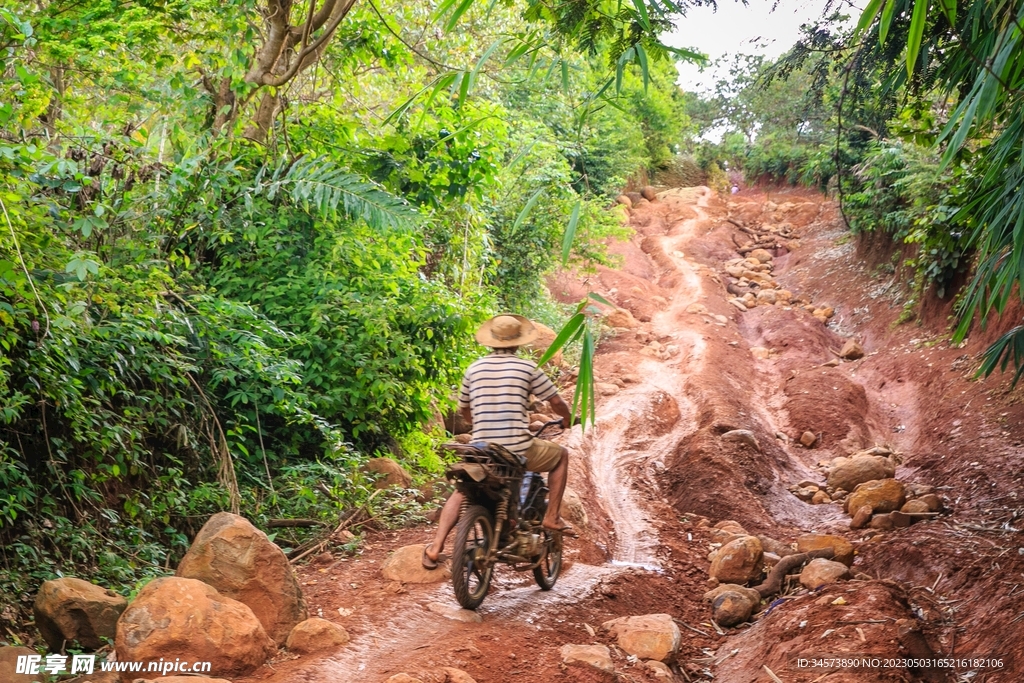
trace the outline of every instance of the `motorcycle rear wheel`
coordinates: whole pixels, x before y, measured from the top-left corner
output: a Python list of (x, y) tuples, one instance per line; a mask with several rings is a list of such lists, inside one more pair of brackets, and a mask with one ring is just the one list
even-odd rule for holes
[(495, 532), (491, 513), (485, 508), (477, 504), (468, 507), (459, 521), (457, 528), (452, 559), (452, 582), (456, 598), (464, 609), (474, 610), (482, 603), (488, 591), (493, 571), (493, 563), (485, 562)]
[(541, 589), (545, 591), (551, 590), (554, 586), (560, 573), (562, 557), (562, 539), (554, 537), (551, 531), (544, 531), (546, 549), (543, 557), (537, 567), (533, 569), (534, 578)]

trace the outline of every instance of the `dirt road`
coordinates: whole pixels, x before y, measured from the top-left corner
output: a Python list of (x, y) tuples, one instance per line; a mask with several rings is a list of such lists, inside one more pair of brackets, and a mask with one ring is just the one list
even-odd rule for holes
[[(683, 628), (682, 644), (673, 666), (677, 680), (766, 681), (855, 681), (938, 680), (1015, 681), (1024, 679), (1024, 553), (1021, 493), (1024, 405), (999, 381), (971, 383), (972, 357), (994, 332), (962, 349), (948, 346), (938, 303), (922, 325), (892, 326), (901, 311), (899, 274), (874, 267), (883, 250), (876, 244), (851, 242), (830, 202), (812, 193), (741, 194), (724, 201), (703, 188), (663, 192), (655, 202), (640, 202), (629, 212), (635, 238), (614, 247), (622, 263), (585, 278), (567, 272), (550, 280), (552, 295), (569, 303), (595, 290), (630, 313), (634, 321), (603, 336), (594, 366), (602, 390), (596, 427), (564, 437), (575, 456), (570, 481), (586, 503), (589, 521), (567, 554), (567, 569), (551, 593), (537, 591), (530, 577), (501, 572), (476, 621), (462, 622), (448, 584), (418, 585), (384, 581), (378, 568), (390, 549), (429, 538), (429, 528), (372, 534), (360, 559), (313, 563), (299, 570), (311, 611), (346, 627), (352, 643), (323, 657), (281, 658), (247, 681), (383, 681), (403, 671), (427, 683), (450, 680), (443, 667), (462, 669), (478, 681), (656, 681), (653, 671), (613, 647), (615, 675), (560, 662), (563, 643), (616, 643), (599, 625), (616, 616), (668, 612)], [(810, 594), (793, 588), (778, 604), (762, 605), (754, 624), (719, 633), (702, 598), (707, 588), (711, 524), (727, 519), (786, 544), (805, 531), (843, 535), (857, 547), (856, 579)], [(812, 506), (788, 490), (801, 479), (821, 480), (818, 462), (881, 443), (902, 453), (898, 479), (936, 486), (946, 505), (943, 516), (902, 529), (852, 531), (839, 502)], [(774, 279), (809, 306), (835, 309), (826, 323), (794, 301), (742, 310), (731, 299), (724, 263), (737, 257), (737, 225), (781, 225), (791, 225), (793, 237), (773, 254)], [(798, 654), (854, 653), (890, 659), (893, 665), (833, 672), (799, 666)], [(939, 658), (1001, 658), (1000, 668), (970, 662), (940, 670), (899, 665), (919, 645)], [(837, 363), (835, 353), (847, 338), (858, 338), (868, 354), (860, 361)], [(750, 431), (757, 445), (720, 438), (737, 428)], [(798, 445), (804, 431), (816, 435), (812, 449)]]

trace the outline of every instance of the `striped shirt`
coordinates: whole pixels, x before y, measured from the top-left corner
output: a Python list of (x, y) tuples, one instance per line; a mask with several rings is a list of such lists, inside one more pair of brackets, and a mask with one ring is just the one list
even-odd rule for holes
[(463, 377), (459, 399), (460, 409), (469, 406), (471, 410), (474, 441), (498, 443), (517, 455), (523, 455), (532, 444), (533, 437), (528, 428), (527, 404), (531, 393), (539, 400), (544, 401), (556, 395), (557, 390), (548, 377), (532, 361), (517, 357), (514, 350), (496, 349), (490, 354), (474, 362), (468, 369)]

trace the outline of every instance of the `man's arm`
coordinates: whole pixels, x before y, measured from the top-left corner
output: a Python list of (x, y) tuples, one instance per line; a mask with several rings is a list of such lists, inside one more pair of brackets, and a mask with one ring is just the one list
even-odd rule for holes
[(571, 424), (572, 416), (569, 407), (558, 394), (554, 394), (549, 400), (550, 405), (559, 416), (562, 417), (562, 426), (567, 429)]

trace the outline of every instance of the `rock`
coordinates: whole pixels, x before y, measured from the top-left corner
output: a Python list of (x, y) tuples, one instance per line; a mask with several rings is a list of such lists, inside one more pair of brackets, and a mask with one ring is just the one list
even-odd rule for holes
[(849, 361), (857, 360), (864, 357), (865, 353), (863, 348), (857, 341), (850, 339), (845, 342), (839, 353), (839, 357)]
[(747, 306), (743, 302), (740, 298), (733, 298), (729, 299), (729, 303), (742, 312), (744, 312), (748, 310)]
[(674, 680), (674, 676), (670, 668), (665, 663), (655, 660), (649, 660), (644, 662), (645, 666), (652, 671), (655, 678), (662, 678), (670, 680)]
[(286, 646), (289, 651), (301, 654), (309, 654), (317, 652), (337, 649), (349, 642), (349, 635), (343, 627), (327, 620), (317, 617), (313, 617), (301, 622), (293, 628), (286, 642)]
[(798, 488), (793, 491), (794, 495), (804, 502), (811, 502), (816, 494), (820, 492), (816, 487), (808, 487), (806, 488)]
[(657, 198), (657, 192), (654, 187), (650, 186), (644, 186), (641, 191), (641, 196), (651, 202), (655, 201)]
[(756, 296), (757, 301), (764, 304), (771, 305), (776, 303), (777, 299), (775, 290), (771, 289), (761, 289)]
[(631, 199), (625, 195), (619, 195), (615, 200), (617, 204), (621, 204), (627, 208), (632, 208), (633, 204)]
[(433, 583), (447, 580), (451, 575), (450, 567), (446, 563), (433, 570), (423, 568), (421, 562), (423, 549), (425, 544), (417, 544), (396, 549), (385, 561), (380, 568), (385, 579), (407, 583)]
[(868, 505), (864, 505), (857, 508), (852, 516), (850, 524), (850, 529), (860, 529), (867, 525), (872, 519), (873, 512), (871, 506)]
[(799, 536), (796, 541), (798, 554), (830, 547), (834, 552), (832, 560), (849, 566), (853, 564), (854, 554), (854, 548), (848, 541), (838, 536), (810, 533)]
[(831, 497), (833, 501), (840, 501), (845, 499), (848, 495), (848, 491), (842, 489), (838, 489), (834, 491)]
[(764, 347), (752, 347), (750, 350), (751, 353), (756, 359), (765, 360), (769, 358), (771, 353), (770, 350)]
[[(33, 683), (40, 680), (40, 675), (20, 674), (16, 674), (17, 666), (17, 661), (19, 656), (40, 656), (39, 653), (26, 647), (18, 646), (0, 646), (0, 681), (7, 683)], [(45, 663), (45, 659), (41, 658), (40, 663), (41, 665)]]
[(791, 546), (769, 537), (765, 536), (758, 536), (758, 540), (761, 542), (763, 551), (772, 553), (780, 557), (784, 557), (797, 553)]
[(808, 479), (804, 479), (794, 485), (799, 488), (813, 488), (817, 489), (821, 488), (820, 483)]
[(246, 604), (260, 621), (268, 635), (279, 645), (283, 645), (294, 627), (308, 616), (302, 592), (287, 558), (279, 547), (268, 539), (266, 535), (240, 516), (222, 512), (211, 517), (196, 536), (191, 547), (179, 564), (175, 576), (203, 581), (213, 587), (222, 595)]
[(450, 667), (443, 667), (441, 670), (446, 676), (444, 683), (477, 683), (469, 674), (464, 671)]
[(726, 432), (720, 436), (722, 440), (740, 443), (747, 445), (759, 452), (761, 450), (757, 440), (752, 431), (741, 429), (737, 429)]
[(767, 263), (771, 261), (773, 257), (771, 253), (764, 249), (756, 249), (750, 252), (749, 256), (755, 259), (761, 263)]
[(906, 483), (907, 494), (909, 498), (916, 498), (925, 496), (929, 494), (935, 494), (936, 488), (932, 485), (917, 483)]
[(723, 583), (745, 584), (752, 580), (761, 576), (763, 551), (760, 541), (754, 536), (745, 536), (733, 540), (722, 547), (712, 563), (710, 570), (710, 576)]
[[(538, 357), (545, 353), (557, 336), (556, 332), (549, 327), (536, 321), (533, 321), (534, 326), (538, 333), (538, 338), (524, 346)], [(548, 363), (554, 366), (561, 366), (563, 361), (563, 355), (561, 349), (552, 356)]]
[(943, 507), (941, 499), (935, 493), (929, 493), (922, 496), (918, 499), (927, 506), (927, 511), (934, 512), (940, 512)]
[(745, 595), (734, 591), (724, 591), (713, 601), (712, 611), (715, 622), (724, 627), (731, 627), (748, 621), (752, 615), (755, 604)]
[(459, 434), (455, 436), (455, 442), (462, 444), (468, 444), (472, 442), (472, 435), (469, 433), (462, 433), (464, 434)]
[(847, 509), (855, 511), (864, 506), (870, 507), (873, 513), (884, 513), (899, 510), (905, 501), (905, 491), (902, 483), (894, 479), (880, 479), (859, 484), (848, 497), (846, 503)]
[(588, 665), (597, 669), (610, 673), (614, 671), (609, 648), (603, 645), (589, 645), (567, 644), (562, 646), (560, 651), (563, 663)]
[(533, 432), (537, 432), (544, 427), (544, 423), (540, 421), (535, 421), (530, 423), (528, 429)]
[(560, 513), (562, 517), (583, 527), (588, 526), (589, 518), (585, 507), (581, 497), (575, 490), (567, 486), (564, 492), (560, 509)]
[(785, 303), (789, 303), (792, 299), (793, 296), (791, 291), (785, 289), (781, 289), (776, 291), (776, 298), (778, 302)]
[(713, 602), (721, 595), (727, 592), (734, 592), (744, 596), (756, 605), (760, 602), (761, 597), (756, 589), (736, 584), (720, 584), (704, 594), (703, 599), (708, 602)]
[(415, 678), (408, 674), (404, 673), (398, 673), (386, 679), (385, 683), (423, 683), (422, 679)]
[(801, 572), (799, 578), (801, 584), (808, 589), (813, 590), (840, 580), (850, 578), (849, 568), (843, 563), (816, 557), (808, 563)]
[(877, 515), (872, 517), (868, 525), (870, 528), (878, 530), (887, 531), (892, 530), (894, 527), (893, 521), (889, 515)]
[(115, 592), (78, 578), (66, 577), (44, 582), (37, 593), (33, 607), (36, 625), (52, 652), (62, 652), (66, 640), (69, 644), (76, 641), (84, 648), (94, 650), (102, 647), (104, 638), (112, 639), (115, 635), (117, 620), (128, 605), (127, 600)]
[(900, 508), (900, 512), (913, 514), (916, 513), (927, 513), (932, 512), (927, 503), (920, 499), (913, 499), (905, 502)]
[(397, 486), (401, 488), (410, 488), (412, 481), (411, 475), (402, 468), (397, 462), (390, 458), (383, 457), (381, 458), (374, 458), (367, 461), (365, 468), (368, 472), (375, 474), (382, 475), (375, 483), (375, 487), (379, 489), (393, 486)]
[(432, 602), (427, 605), (427, 610), (451, 620), (466, 623), (482, 623), (483, 619), (481, 615), (474, 611), (460, 608), (453, 605), (437, 602)]
[(616, 635), (619, 647), (627, 653), (642, 659), (649, 659), (663, 661), (678, 650), (681, 639), (681, 632), (669, 614), (651, 614), (647, 615), (622, 617), (605, 622), (602, 627)]
[(824, 324), (827, 324), (829, 317), (825, 316), (821, 309), (816, 309), (812, 314), (814, 318), (818, 320)]
[(910, 526), (915, 520), (915, 518), (898, 510), (895, 510), (886, 515), (891, 521), (894, 527), (899, 528), (905, 528)]
[(820, 490), (815, 492), (810, 502), (815, 505), (825, 504), (831, 502), (831, 497), (824, 491)]
[(817, 437), (814, 433), (809, 431), (805, 431), (800, 435), (799, 441), (804, 447), (809, 448), (813, 447), (817, 441)]
[(879, 456), (864, 456), (849, 458), (837, 458), (832, 461), (832, 465), (827, 478), (827, 484), (836, 489), (852, 491), (860, 484), (870, 481), (883, 479), (893, 476), (895, 467), (891, 459)]
[(602, 396), (609, 396), (615, 394), (619, 391), (619, 387), (616, 384), (596, 382), (593, 387), (597, 393)]
[(637, 327), (638, 323), (630, 311), (621, 308), (617, 308), (603, 318), (605, 323), (611, 327), (633, 329)]
[(277, 647), (251, 609), (242, 603), (220, 594), (212, 586), (194, 579), (169, 577), (156, 579), (147, 584), (119, 618), (115, 643), (116, 657), (121, 661), (153, 661), (179, 658), (212, 663), (211, 673), (216, 676), (245, 676), (261, 666), (275, 651)]
[(834, 317), (835, 312), (833, 307), (825, 307), (820, 309), (823, 316), (827, 319)]
[(704, 315), (708, 313), (708, 311), (705, 305), (698, 303), (692, 303), (686, 306), (685, 312), (691, 314)]

